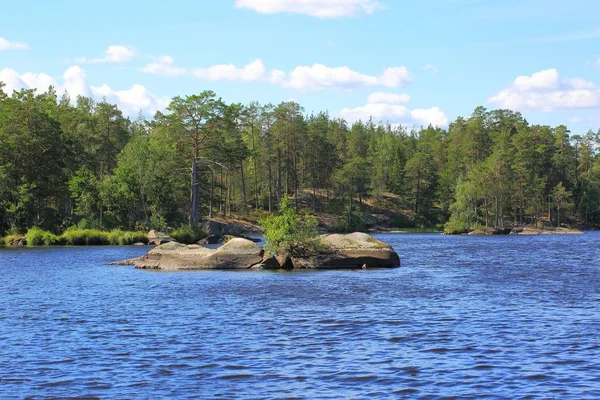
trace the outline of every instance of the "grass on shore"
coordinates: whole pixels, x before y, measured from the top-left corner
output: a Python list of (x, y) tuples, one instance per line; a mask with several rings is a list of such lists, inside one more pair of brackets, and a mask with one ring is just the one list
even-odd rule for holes
[(171, 232), (170, 236), (175, 240), (180, 243), (185, 244), (194, 244), (200, 240), (208, 236), (208, 233), (202, 229), (195, 229), (188, 227), (182, 227)]
[(70, 228), (61, 235), (57, 235), (51, 232), (45, 231), (37, 227), (34, 227), (29, 229), (25, 235), (13, 234), (8, 235), (0, 239), (0, 244), (7, 245), (23, 240), (29, 246), (46, 246), (69, 245), (75, 246), (96, 245), (131, 245), (140, 242), (147, 243), (148, 239), (146, 233), (120, 230), (104, 231), (93, 229), (84, 229)]

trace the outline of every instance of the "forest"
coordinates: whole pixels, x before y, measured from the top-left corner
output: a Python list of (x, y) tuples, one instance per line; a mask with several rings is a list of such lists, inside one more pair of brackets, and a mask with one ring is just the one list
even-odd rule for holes
[(6, 94), (0, 82), (0, 236), (9, 232), (24, 232), (33, 227), (58, 233), (74, 226), (81, 228), (140, 230), (198, 226), (201, 220), (217, 216), (234, 216), (255, 219), (274, 211), (282, 198), (289, 195), (297, 208), (316, 215), (323, 213), (339, 216), (339, 223), (328, 228), (339, 230), (359, 230), (366, 213), (375, 209), (392, 209), (397, 214), (390, 224), (399, 227), (444, 227), (449, 234), (480, 227), (499, 227), (519, 225), (595, 227), (600, 223), (600, 161), (598, 154), (600, 131), (574, 135), (563, 125), (555, 127), (529, 124), (518, 111), (477, 108), (467, 117), (458, 117), (445, 129), (431, 126), (407, 128), (370, 120), (351, 123), (323, 112), (307, 114), (299, 104), (290, 101), (277, 104), (227, 104), (212, 91), (184, 97), (174, 97), (167, 109), (148, 120), (141, 115), (132, 121), (116, 105), (83, 97), (59, 96), (51, 86), (44, 94), (29, 89)]

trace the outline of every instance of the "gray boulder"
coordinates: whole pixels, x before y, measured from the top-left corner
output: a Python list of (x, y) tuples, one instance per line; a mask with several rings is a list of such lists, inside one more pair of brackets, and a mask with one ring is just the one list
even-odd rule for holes
[(185, 245), (172, 242), (157, 247), (144, 256), (131, 261), (136, 268), (147, 269), (176, 270), (215, 269), (248, 269), (260, 264), (264, 264), (272, 267), (275, 258), (253, 242), (239, 238), (234, 238), (218, 249), (210, 249), (196, 245)]
[(395, 268), (401, 265), (400, 258), (394, 249), (388, 244), (378, 240), (368, 234), (359, 232), (355, 232), (347, 235), (337, 234), (323, 235), (321, 238), (326, 248), (318, 254), (314, 256), (306, 258), (292, 258), (293, 268), (299, 268), (333, 269), (360, 268)]
[(148, 234), (148, 243), (151, 245), (156, 245), (156, 246), (175, 241), (174, 239), (162, 232), (151, 230)]

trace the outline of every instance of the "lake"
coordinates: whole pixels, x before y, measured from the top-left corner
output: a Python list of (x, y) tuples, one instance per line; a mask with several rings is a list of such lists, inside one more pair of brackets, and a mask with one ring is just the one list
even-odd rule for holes
[(402, 258), (402, 268), (387, 270), (276, 272), (246, 271), (153, 272), (106, 265), (110, 261), (139, 256), (148, 250), (142, 247), (37, 248), (0, 249), (0, 398), (46, 397), (151, 398), (395, 398), (399, 397), (524, 398), (600, 398), (600, 233), (566, 236), (453, 237), (434, 234), (381, 234), (376, 237), (393, 245)]

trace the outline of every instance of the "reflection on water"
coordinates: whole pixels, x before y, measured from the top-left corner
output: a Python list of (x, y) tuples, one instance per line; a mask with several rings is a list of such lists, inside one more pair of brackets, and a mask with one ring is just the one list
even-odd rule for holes
[(599, 233), (580, 236), (496, 237), (448, 237), (437, 235), (377, 235), (393, 245), (402, 258), (403, 267), (395, 270), (274, 272), (254, 271), (249, 272), (215, 271), (165, 273), (106, 266), (106, 262), (132, 257), (147, 251), (143, 248), (0, 249), (0, 398), (94, 396), (105, 398), (243, 397), (250, 398), (383, 398), (403, 396), (513, 397), (600, 398), (600, 266)]

